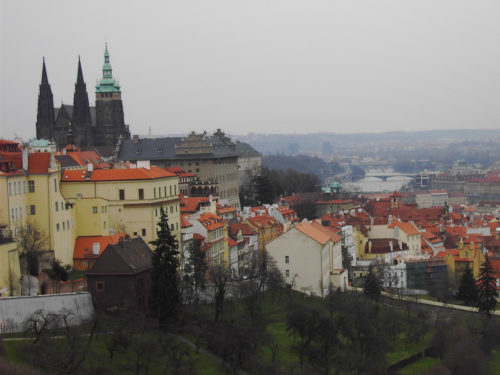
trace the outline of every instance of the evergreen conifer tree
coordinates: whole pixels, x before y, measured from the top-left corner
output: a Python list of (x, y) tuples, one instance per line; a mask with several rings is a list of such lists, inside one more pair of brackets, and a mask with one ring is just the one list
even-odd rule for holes
[(378, 279), (373, 272), (371, 269), (366, 279), (364, 286), (364, 294), (368, 296), (370, 298), (376, 301), (378, 301), (379, 298), (381, 294), (381, 288), (380, 283)]
[(478, 302), (479, 311), (486, 313), (488, 317), (491, 317), (491, 311), (495, 310), (496, 304), (497, 302), (496, 297), (498, 297), (498, 293), (496, 289), (496, 281), (494, 277), (493, 278), (494, 270), (491, 262), (489, 258), (486, 254), (485, 261), (480, 271)]
[(179, 279), (178, 275), (179, 259), (178, 243), (176, 239), (172, 234), (169, 227), (167, 214), (163, 208), (160, 209), (160, 218), (157, 224), (159, 228), (156, 240), (149, 242), (156, 248), (152, 257), (152, 262), (153, 268), (151, 274), (150, 307), (152, 315), (158, 317), (160, 324), (165, 326), (173, 322), (177, 317), (181, 301), (179, 289)]
[(456, 297), (459, 301), (463, 301), (466, 306), (477, 306), (478, 298), (478, 288), (474, 277), (470, 268), (467, 268), (460, 278), (458, 290)]

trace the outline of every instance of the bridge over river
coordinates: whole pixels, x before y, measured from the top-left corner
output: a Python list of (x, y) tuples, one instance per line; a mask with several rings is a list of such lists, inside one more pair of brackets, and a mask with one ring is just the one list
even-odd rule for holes
[(431, 178), (442, 172), (434, 171), (426, 171), (415, 173), (402, 173), (394, 171), (392, 167), (389, 166), (384, 168), (378, 169), (370, 169), (366, 170), (366, 174), (363, 176), (350, 175), (351, 179), (362, 178), (378, 178), (383, 181), (387, 181), (389, 179), (395, 180), (402, 179), (408, 179), (410, 178), (415, 180), (416, 184), (422, 188), (429, 187)]

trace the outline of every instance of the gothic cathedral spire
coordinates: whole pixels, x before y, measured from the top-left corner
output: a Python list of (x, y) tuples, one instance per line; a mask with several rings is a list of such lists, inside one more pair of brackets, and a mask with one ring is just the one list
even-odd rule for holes
[(73, 105), (73, 112), (72, 125), (82, 127), (91, 127), (91, 117), (88, 94), (87, 92), (86, 85), (84, 81), (80, 57), (79, 56), (78, 65), (77, 80), (75, 86), (74, 98)]
[(43, 58), (43, 62), (41, 83), (39, 87), (38, 106), (37, 114), (36, 131), (38, 139), (51, 139), (53, 136), (53, 129), (55, 125), (55, 118), (53, 100), (53, 96), (46, 71), (45, 58)]

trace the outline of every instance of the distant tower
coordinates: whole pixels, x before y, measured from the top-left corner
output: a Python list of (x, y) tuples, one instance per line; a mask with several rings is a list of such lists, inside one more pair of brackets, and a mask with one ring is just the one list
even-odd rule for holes
[(47, 75), (45, 62), (45, 58), (43, 58), (42, 79), (39, 87), (38, 106), (36, 128), (36, 135), (38, 139), (49, 139), (53, 138), (53, 134), (55, 123), (55, 116), (53, 100), (53, 96)]
[(84, 81), (80, 58), (79, 56), (77, 78), (75, 86), (74, 98), (73, 103), (72, 126), (77, 129), (72, 129), (72, 133), (76, 131), (76, 135), (78, 139), (76, 143), (81, 147), (87, 147), (88, 145), (92, 145), (93, 141), (91, 133), (92, 129), (91, 113), (86, 85)]
[(108, 49), (106, 44), (104, 56), (103, 77), (96, 86), (96, 118), (97, 130), (100, 136), (99, 139), (95, 139), (96, 145), (102, 145), (109, 144), (116, 145), (119, 135), (122, 134), (126, 139), (130, 138), (124, 122), (124, 116), (120, 85), (112, 76), (112, 68), (109, 61), (109, 56)]

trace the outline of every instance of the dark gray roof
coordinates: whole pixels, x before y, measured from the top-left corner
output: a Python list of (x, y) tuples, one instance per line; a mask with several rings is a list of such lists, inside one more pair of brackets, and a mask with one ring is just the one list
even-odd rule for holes
[(108, 158), (113, 156), (114, 154), (114, 147), (112, 146), (102, 146), (100, 147), (96, 147), (95, 150), (102, 158)]
[(123, 140), (117, 160), (127, 161), (148, 160), (180, 160), (206, 158), (238, 157), (238, 153), (230, 147), (230, 146), (215, 136), (206, 136), (207, 143), (213, 145), (213, 153), (199, 154), (175, 155), (175, 146), (181, 144), (182, 137), (171, 137), (151, 139), (145, 138), (139, 139), (137, 143), (134, 143), (134, 140)]
[(236, 152), (237, 152), (239, 156), (261, 156), (261, 153), (256, 150), (251, 146), (247, 143), (243, 142), (236, 142)]
[(106, 247), (93, 266), (88, 272), (88, 274), (136, 274), (152, 268), (152, 259), (153, 252), (141, 237), (137, 237), (130, 239), (125, 239), (115, 244), (111, 244)]
[(66, 112), (70, 120), (73, 116), (73, 106), (71, 105), (62, 104), (61, 107), (57, 108), (55, 108), (55, 118), (57, 121), (57, 118), (61, 109), (64, 107), (64, 109)]
[(80, 165), (69, 155), (56, 155), (55, 158), (60, 164), (61, 168), (75, 167)]

